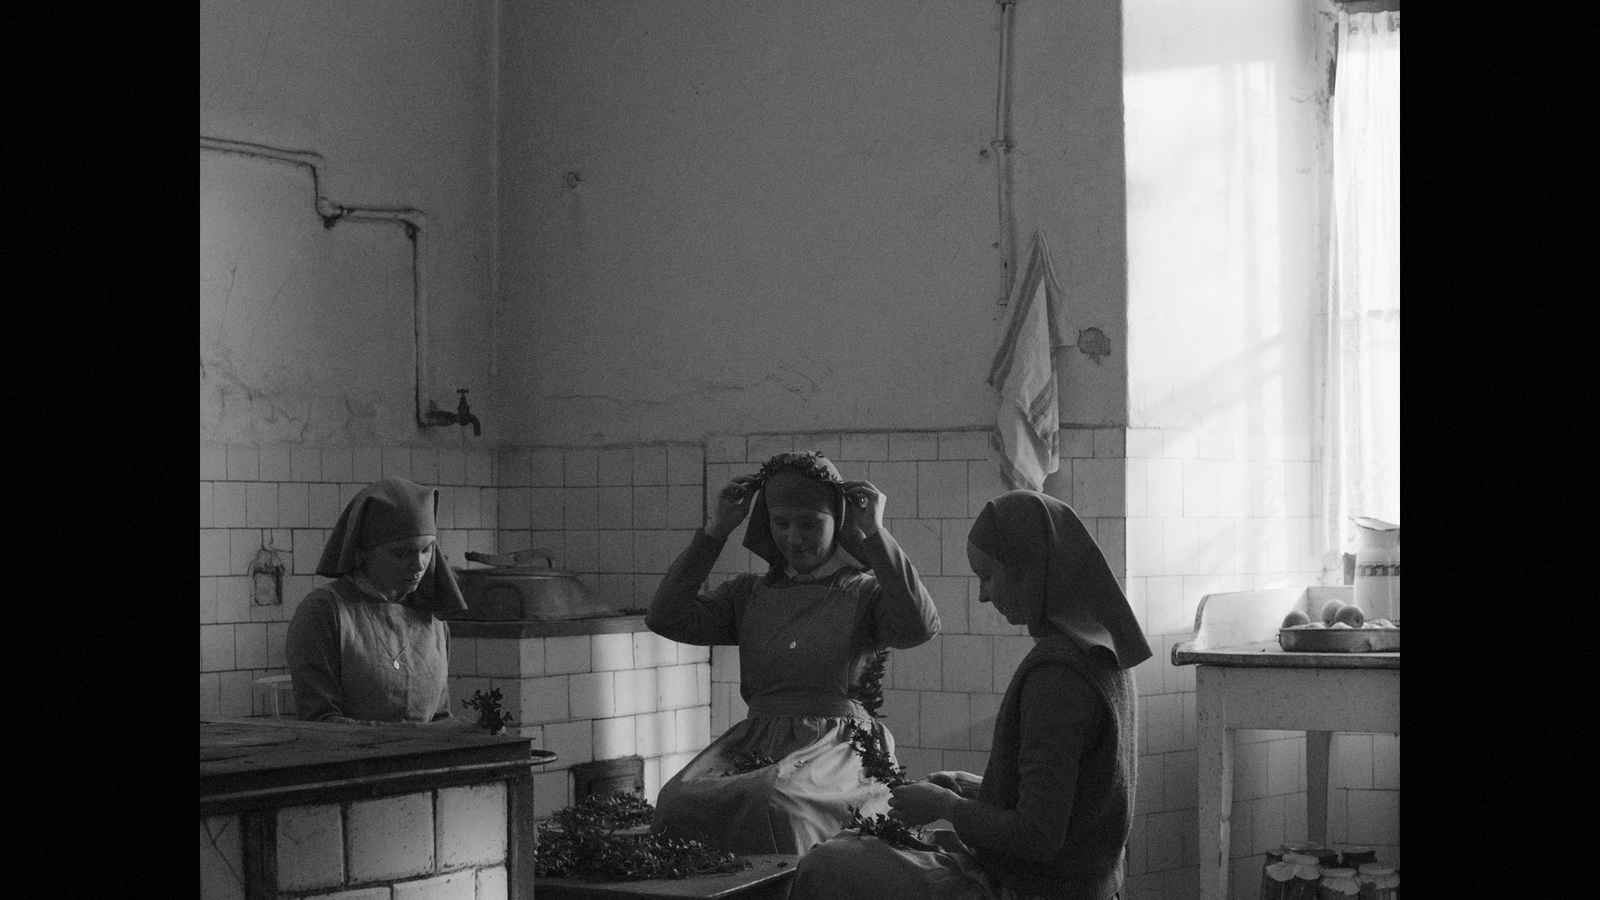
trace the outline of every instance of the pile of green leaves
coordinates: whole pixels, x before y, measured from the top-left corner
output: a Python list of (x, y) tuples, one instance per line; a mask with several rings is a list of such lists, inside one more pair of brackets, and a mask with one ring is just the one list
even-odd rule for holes
[(567, 831), (589, 827), (613, 830), (631, 828), (650, 824), (655, 808), (640, 794), (627, 791), (615, 791), (607, 794), (592, 794), (576, 805), (563, 808), (552, 813), (551, 822)]
[(535, 871), (537, 877), (574, 879), (592, 882), (619, 882), (666, 878), (673, 879), (738, 871), (750, 864), (732, 854), (716, 850), (701, 841), (671, 838), (648, 834), (622, 834), (617, 831), (649, 824), (654, 807), (640, 795), (618, 791), (608, 795), (594, 795), (573, 806), (554, 812), (549, 823), (539, 825)]
[(497, 734), (513, 724), (513, 718), (502, 710), (501, 703), (503, 696), (500, 688), (494, 688), (486, 695), (480, 690), (475, 690), (472, 698), (461, 702), (465, 708), (476, 710), (478, 714), (475, 724), (491, 734)]

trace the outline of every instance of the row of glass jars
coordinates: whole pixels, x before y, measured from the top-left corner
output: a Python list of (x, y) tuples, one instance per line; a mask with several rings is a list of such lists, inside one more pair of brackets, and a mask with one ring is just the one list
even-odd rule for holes
[(1374, 850), (1364, 847), (1352, 847), (1339, 851), (1309, 842), (1287, 844), (1266, 854), (1261, 881), (1260, 900), (1398, 900), (1399, 874), (1395, 867), (1379, 863)]

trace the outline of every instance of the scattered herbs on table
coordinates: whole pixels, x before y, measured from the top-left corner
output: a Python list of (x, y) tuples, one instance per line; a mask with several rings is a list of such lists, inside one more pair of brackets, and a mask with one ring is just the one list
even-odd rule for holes
[(498, 734), (513, 724), (513, 718), (501, 709), (502, 693), (499, 688), (494, 688), (486, 695), (482, 690), (475, 690), (472, 699), (462, 701), (464, 707), (478, 711), (478, 718), (474, 724), (492, 734)]
[(607, 795), (592, 795), (579, 803), (556, 811), (549, 822), (538, 827), (535, 873), (538, 877), (574, 879), (592, 882), (618, 882), (727, 873), (745, 868), (750, 864), (731, 853), (719, 851), (700, 841), (647, 834), (620, 834), (616, 832), (649, 824), (654, 807), (639, 794), (618, 791)]

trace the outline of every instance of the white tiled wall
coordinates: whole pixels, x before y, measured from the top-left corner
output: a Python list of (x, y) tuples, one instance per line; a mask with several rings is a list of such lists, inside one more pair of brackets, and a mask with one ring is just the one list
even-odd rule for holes
[(577, 575), (604, 599), (619, 607), (646, 608), (662, 575), (694, 530), (704, 523), (702, 496), (704, 451), (700, 443), (595, 448), (549, 448), (504, 450), (498, 456), (500, 545), (503, 552), (536, 548), (549, 549), (555, 567)]
[(501, 690), (504, 709), (512, 716), (518, 733), (533, 738), (535, 747), (555, 752), (558, 759), (535, 771), (535, 817), (542, 818), (573, 801), (570, 769), (574, 764), (637, 755), (644, 759), (645, 797), (653, 802), (663, 783), (711, 741), (711, 648), (678, 644), (647, 631), (537, 638), (453, 638), (450, 681), (454, 698), (468, 698), (476, 691)]
[[(290, 618), (305, 594), (325, 580), (314, 574), (327, 535), (349, 499), (364, 486), (382, 477), (400, 477), (440, 488), (440, 544), (451, 564), (463, 565), (465, 550), (496, 552), (498, 536), (494, 460), (490, 452), (473, 450), (273, 447), (201, 443), (200, 448), (200, 691), (200, 714), (238, 716), (269, 714), (269, 696), (252, 689), (256, 677), (285, 673), (284, 640)], [(264, 544), (276, 550), (285, 568), (281, 605), (259, 605), (253, 601), (250, 565)]]

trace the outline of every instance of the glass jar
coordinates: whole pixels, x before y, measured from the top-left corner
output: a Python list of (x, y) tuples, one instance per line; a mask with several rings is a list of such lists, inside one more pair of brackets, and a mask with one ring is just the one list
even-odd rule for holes
[(1394, 867), (1376, 863), (1362, 864), (1358, 869), (1359, 895), (1360, 900), (1398, 900), (1399, 877), (1398, 871)]
[(1280, 861), (1266, 866), (1263, 873), (1262, 886), (1262, 897), (1268, 900), (1319, 900), (1317, 891), (1321, 873), (1316, 857), (1285, 850)]
[(1374, 848), (1363, 846), (1345, 847), (1340, 854), (1339, 867), (1359, 869), (1360, 866), (1377, 862), (1377, 855)]
[(1357, 900), (1360, 890), (1357, 870), (1353, 868), (1336, 867), (1323, 870), (1318, 893), (1319, 900)]
[(1281, 900), (1282, 894), (1280, 883), (1269, 876), (1268, 869), (1272, 866), (1282, 862), (1283, 849), (1265, 851), (1262, 872), (1260, 878), (1260, 900)]
[(1324, 869), (1336, 868), (1341, 867), (1340, 852), (1331, 848), (1325, 848), (1318, 844), (1312, 844), (1310, 849), (1304, 852), (1308, 855), (1316, 857), (1319, 865)]

